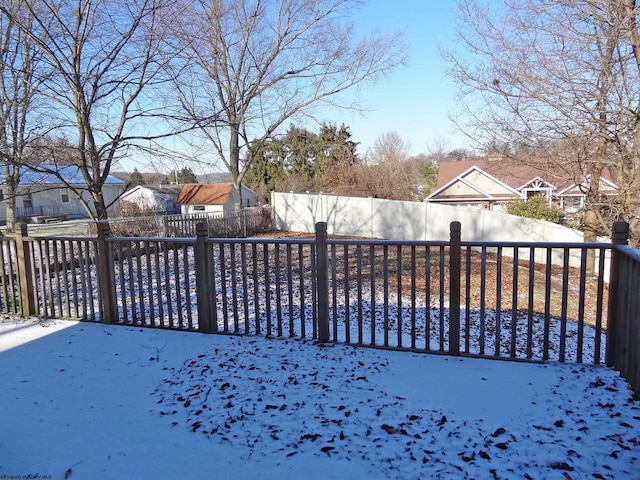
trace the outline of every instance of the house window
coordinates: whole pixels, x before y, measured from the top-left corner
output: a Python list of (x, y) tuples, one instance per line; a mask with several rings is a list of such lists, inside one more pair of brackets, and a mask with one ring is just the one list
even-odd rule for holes
[(32, 208), (33, 204), (32, 200), (32, 196), (29, 192), (29, 194), (25, 194), (23, 197), (23, 206), (25, 209), (29, 209)]
[(562, 208), (569, 212), (575, 212), (584, 207), (583, 199), (585, 199), (581, 196), (567, 196), (562, 198)]
[(3, 190), (0, 189), (0, 202), (3, 201), (4, 201), (4, 194)]
[(524, 189), (525, 201), (535, 197), (540, 196), (544, 197), (546, 199), (549, 206), (551, 205), (551, 190), (547, 188), (543, 188), (537, 189), (532, 188), (530, 189)]
[(69, 203), (70, 199), (69, 198), (69, 193), (68, 189), (61, 189), (61, 202), (64, 203)]
[(193, 210), (196, 211), (205, 211), (205, 206), (203, 205), (195, 205), (194, 207), (193, 205)]

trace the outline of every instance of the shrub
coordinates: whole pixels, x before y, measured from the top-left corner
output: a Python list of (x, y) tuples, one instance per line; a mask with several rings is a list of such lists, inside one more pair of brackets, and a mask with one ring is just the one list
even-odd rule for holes
[(560, 223), (563, 219), (563, 213), (559, 208), (547, 205), (547, 199), (543, 196), (537, 195), (526, 200), (517, 200), (510, 203), (507, 208), (507, 213), (528, 218), (544, 220), (555, 223)]

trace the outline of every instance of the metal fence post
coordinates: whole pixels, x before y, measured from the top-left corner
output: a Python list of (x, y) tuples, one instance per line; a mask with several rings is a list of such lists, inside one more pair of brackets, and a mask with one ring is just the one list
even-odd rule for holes
[(450, 223), (450, 243), (449, 248), (450, 280), (450, 289), (449, 296), (450, 302), (449, 315), (449, 353), (456, 355), (460, 355), (460, 308), (461, 274), (461, 222), (455, 221)]
[(32, 255), (32, 243), (25, 239), (28, 235), (28, 228), (26, 224), (22, 223), (18, 223), (15, 228), (16, 233), (17, 272), (19, 279), (18, 283), (19, 291), (20, 312), (23, 317), (28, 317), (36, 313), (35, 302), (34, 289), (32, 281), (32, 265), (31, 261)]
[(327, 343), (329, 340), (329, 307), (328, 284), (328, 260), (327, 237), (327, 222), (317, 222), (315, 226), (316, 230), (316, 274), (318, 327), (318, 339), (320, 343)]
[(100, 221), (96, 223), (97, 233), (97, 259), (96, 263), (98, 280), (101, 316), (101, 322), (106, 324), (113, 323), (117, 323), (117, 311), (115, 285), (113, 267), (113, 258), (111, 244), (106, 240), (111, 234), (109, 223)]
[(622, 221), (618, 221), (613, 224), (611, 240), (613, 246), (611, 252), (609, 293), (607, 319), (607, 339), (605, 360), (607, 367), (615, 367), (617, 350), (616, 348), (618, 341), (618, 304), (619, 300), (618, 293), (620, 282), (620, 256), (615, 246), (618, 245), (628, 245), (629, 231), (629, 223)]
[(194, 260), (196, 267), (196, 294), (198, 317), (198, 330), (203, 333), (213, 333), (213, 329), (211, 313), (212, 298), (211, 280), (211, 267), (209, 251), (207, 240), (209, 232), (208, 222), (202, 221), (196, 224), (196, 243), (194, 255)]

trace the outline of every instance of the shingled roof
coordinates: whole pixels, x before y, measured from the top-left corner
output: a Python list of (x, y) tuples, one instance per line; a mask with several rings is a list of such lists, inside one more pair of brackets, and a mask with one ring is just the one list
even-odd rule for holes
[(182, 185), (175, 203), (189, 205), (222, 205), (226, 204), (233, 189), (233, 184), (228, 183), (222, 184), (190, 184)]
[(489, 159), (454, 161), (444, 161), (439, 164), (437, 190), (471, 168), (476, 167), (499, 180), (514, 189), (518, 189), (532, 179), (537, 177), (560, 188), (573, 182), (567, 172), (560, 172), (559, 166), (547, 159), (530, 160), (525, 163), (511, 159), (505, 158), (501, 159)]
[[(496, 201), (519, 197), (522, 190), (550, 188), (554, 195), (581, 193), (575, 186), (585, 181), (587, 172), (581, 172), (574, 161), (563, 165), (546, 158), (529, 159), (525, 162), (507, 158), (455, 161), (440, 162), (437, 185), (426, 201), (462, 201), (467, 202), (471, 200)], [(614, 192), (618, 188), (611, 182), (608, 170), (605, 168), (602, 173), (601, 182), (605, 189)]]
[[(82, 185), (86, 183), (79, 166), (73, 165), (61, 165), (61, 166), (45, 164), (38, 165), (38, 170), (31, 169), (27, 167), (22, 169), (20, 176), (20, 181), (21, 185), (32, 185), (36, 186), (41, 185), (45, 186), (58, 185), (63, 185), (56, 173), (61, 176), (69, 185)], [(125, 182), (112, 175), (108, 175), (103, 184), (124, 186)], [(0, 171), (0, 184), (5, 184), (6, 182), (4, 171)], [(9, 168), (12, 173), (13, 169), (10, 164)]]

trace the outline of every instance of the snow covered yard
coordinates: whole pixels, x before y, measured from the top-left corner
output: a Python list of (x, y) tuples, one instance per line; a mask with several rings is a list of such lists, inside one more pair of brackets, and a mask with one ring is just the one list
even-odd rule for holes
[(0, 324), (0, 419), (0, 476), (37, 475), (71, 479), (158, 478), (279, 478), (533, 478), (640, 478), (640, 403), (630, 401), (631, 392), (618, 374), (603, 367), (559, 363), (531, 364), (395, 352), (336, 345), (321, 347), (309, 341), (223, 336), (74, 322), (5, 319)]

